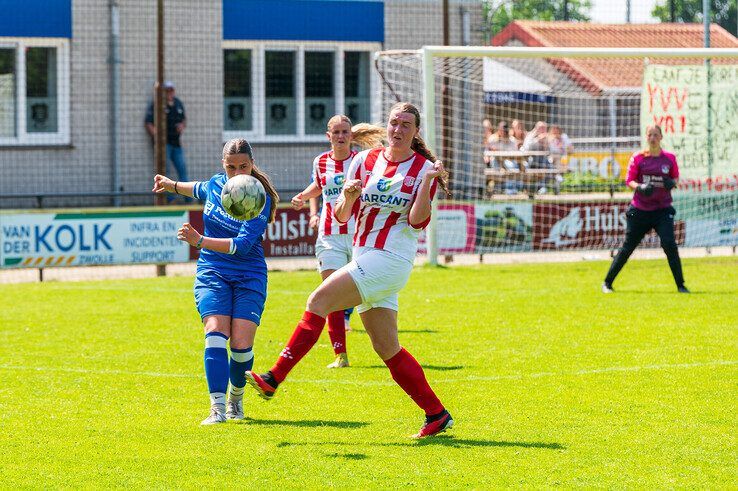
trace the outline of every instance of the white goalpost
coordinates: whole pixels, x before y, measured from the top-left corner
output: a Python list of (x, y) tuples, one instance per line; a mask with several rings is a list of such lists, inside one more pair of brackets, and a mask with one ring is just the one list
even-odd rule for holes
[[(623, 185), (630, 154), (644, 148), (643, 131), (648, 124), (659, 124), (664, 132), (663, 149), (676, 155), (681, 172), (679, 188), (673, 191), (679, 245), (705, 247), (738, 244), (738, 48), (561, 48), (428, 46), (416, 51), (389, 51), (377, 53), (375, 63), (383, 82), (382, 106), (385, 110), (398, 100), (413, 102), (421, 108), (423, 138), (451, 172), (452, 199), (434, 199), (433, 217), (426, 232), (425, 251), (431, 264), (437, 264), (439, 255), (480, 254), (499, 252), (615, 249), (623, 239), (626, 209), (632, 193)], [(659, 247), (656, 236), (646, 236), (645, 247)], [(519, 132), (510, 140), (513, 123), (526, 131), (527, 140)], [(485, 134), (483, 121), (491, 122), (491, 133)]]

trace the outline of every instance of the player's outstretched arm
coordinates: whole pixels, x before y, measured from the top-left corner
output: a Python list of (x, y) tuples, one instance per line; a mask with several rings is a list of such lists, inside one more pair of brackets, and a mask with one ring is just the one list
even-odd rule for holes
[(306, 187), (303, 191), (294, 196), (291, 200), (291, 204), (293, 209), (297, 210), (301, 209), (304, 205), (306, 200), (317, 198), (321, 193), (320, 188), (313, 182)]
[(232, 239), (206, 237), (198, 232), (190, 223), (184, 223), (177, 232), (177, 238), (182, 241), (186, 242), (190, 245), (198, 249), (202, 249), (203, 248), (219, 252), (229, 254), (232, 247)]
[(154, 178), (154, 184), (152, 190), (156, 194), (166, 192), (194, 198), (193, 190), (198, 181), (190, 182), (175, 181), (165, 176), (157, 174)]

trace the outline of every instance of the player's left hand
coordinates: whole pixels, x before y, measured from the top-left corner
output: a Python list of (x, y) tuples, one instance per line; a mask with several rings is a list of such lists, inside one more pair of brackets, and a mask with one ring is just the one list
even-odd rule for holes
[(669, 177), (664, 177), (663, 180), (663, 185), (666, 190), (671, 190), (676, 187), (676, 180), (673, 179)]
[(305, 202), (302, 196), (302, 193), (298, 193), (297, 195), (293, 196), (291, 200), (291, 204), (294, 210), (299, 210), (303, 207)]
[(200, 240), (201, 234), (194, 229), (190, 223), (184, 223), (180, 228), (177, 233), (177, 237), (179, 240), (187, 242), (189, 245), (193, 246)]
[(435, 178), (439, 177), (442, 179), (448, 178), (448, 172), (446, 171), (442, 161), (437, 159), (434, 164), (432, 169), (428, 170), (425, 175), (429, 178)]
[(309, 226), (312, 229), (317, 229), (319, 225), (319, 222), (320, 218), (318, 214), (310, 215)]

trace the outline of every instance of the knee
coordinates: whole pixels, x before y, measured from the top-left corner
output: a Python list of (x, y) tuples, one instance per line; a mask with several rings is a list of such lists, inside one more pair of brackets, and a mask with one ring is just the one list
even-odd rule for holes
[(220, 322), (216, 317), (210, 317), (205, 320), (204, 327), (205, 334), (218, 333), (225, 335), (226, 337), (230, 337), (230, 330), (228, 326), (224, 323)]
[(381, 337), (377, 338), (372, 338), (372, 345), (374, 350), (377, 354), (382, 360), (386, 360), (390, 358), (396, 354), (400, 349), (399, 342), (390, 338)]
[(328, 308), (329, 299), (327, 295), (319, 288), (312, 292), (308, 298), (306, 306), (306, 310), (321, 316), (322, 317), (326, 317), (329, 312)]

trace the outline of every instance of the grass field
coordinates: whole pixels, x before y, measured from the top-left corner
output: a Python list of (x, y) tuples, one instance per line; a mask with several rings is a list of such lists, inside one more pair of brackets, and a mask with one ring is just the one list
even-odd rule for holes
[[(326, 335), (296, 369), (271, 402), (262, 401), (250, 389), (245, 396), (246, 421), (201, 428), (209, 404), (202, 368), (203, 337), (191, 296), (192, 278), (30, 284), (0, 286), (3, 307), (0, 316), (0, 423), (0, 485), (4, 487), (86, 487), (257, 488), (533, 487), (728, 488), (738, 483), (738, 258), (686, 259), (684, 272), (693, 295), (676, 294), (665, 259), (629, 262), (616, 283), (614, 296), (599, 293), (607, 262), (416, 269), (401, 296), (400, 340), (424, 366), (429, 380), (456, 420), (456, 428), (442, 436), (418, 442), (406, 438), (422, 424), (422, 414), (392, 381), (385, 367), (373, 352), (357, 318), (347, 340), (353, 367), (335, 371), (322, 368), (333, 359)], [(319, 277), (314, 272), (272, 273), (267, 308), (255, 347), (257, 371), (267, 370), (285, 343)]]

